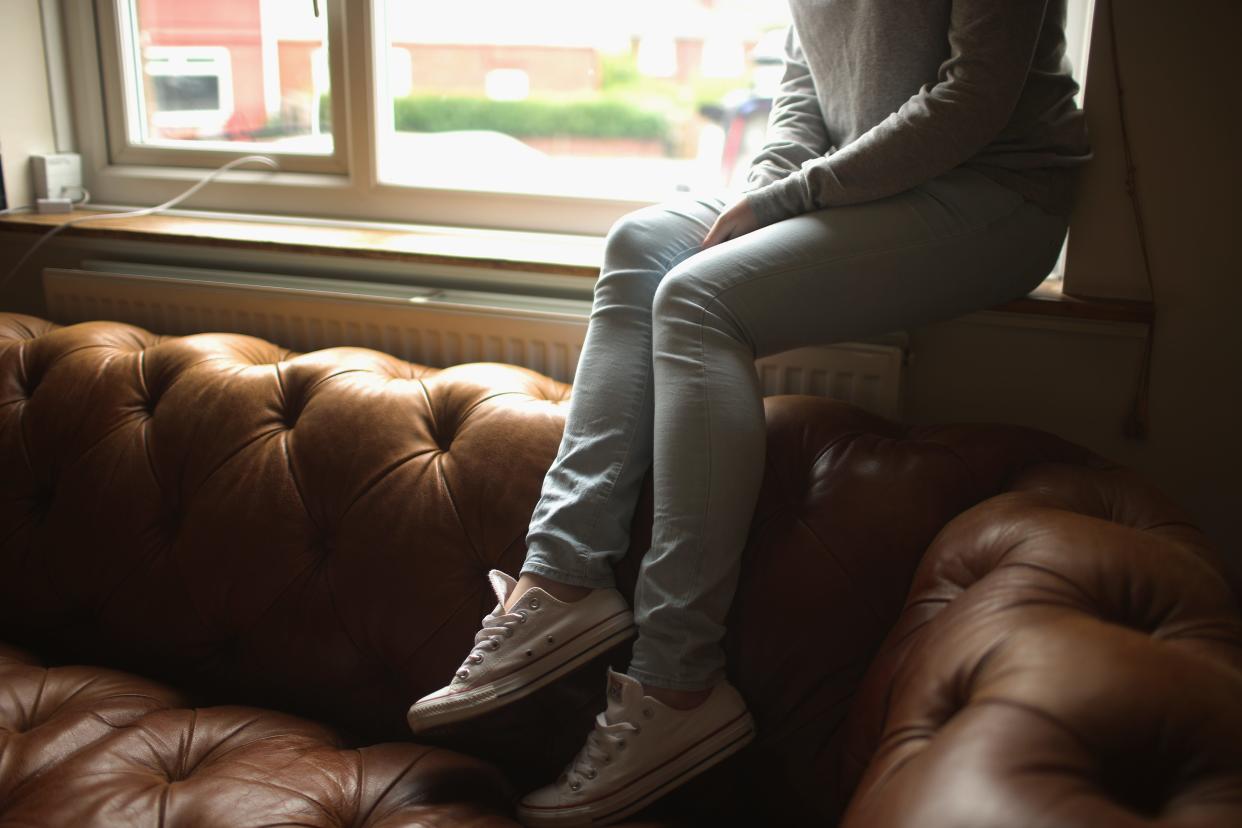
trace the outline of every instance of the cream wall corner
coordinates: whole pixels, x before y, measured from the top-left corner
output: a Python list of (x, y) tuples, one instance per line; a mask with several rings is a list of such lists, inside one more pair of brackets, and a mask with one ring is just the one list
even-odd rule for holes
[[(1130, 134), (1155, 280), (1155, 332), (1150, 395), (1150, 432), (1145, 442), (1123, 438), (1120, 427), (1131, 401), (1141, 355), (1137, 343), (1105, 338), (1062, 336), (1047, 343), (1036, 357), (1010, 334), (978, 332), (972, 340), (979, 358), (967, 388), (950, 384), (946, 374), (958, 369), (966, 351), (950, 348), (941, 335), (926, 332), (922, 344), (929, 353), (920, 391), (915, 400), (915, 414), (928, 419), (955, 418), (974, 412), (983, 417), (1005, 417), (1049, 429), (1141, 471), (1181, 503), (1242, 568), (1242, 371), (1242, 111), (1239, 107), (1238, 79), (1242, 76), (1242, 4), (1236, 0), (1199, 0), (1182, 4), (1098, 0), (1084, 103), (1095, 157), (1088, 166), (1073, 219), (1065, 288), (1076, 295), (1148, 299), (1131, 204), (1125, 194), (1125, 173), (1106, 6), (1115, 3), (1117, 37)], [(993, 392), (1002, 376), (1016, 381), (1002, 400)], [(998, 354), (1009, 355), (1008, 369), (996, 363)]]
[(0, 74), (0, 154), (2, 158), (5, 186), (10, 207), (28, 204), (32, 198), (28, 159), (31, 154), (51, 153), (56, 151), (49, 97), (39, 0), (0, 0), (0, 53), (4, 67)]

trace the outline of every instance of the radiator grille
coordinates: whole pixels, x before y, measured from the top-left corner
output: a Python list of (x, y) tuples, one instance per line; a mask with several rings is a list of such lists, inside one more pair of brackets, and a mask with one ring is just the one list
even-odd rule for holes
[[(415, 363), (438, 367), (469, 362), (501, 362), (524, 366), (564, 382), (572, 382), (586, 332), (591, 301), (436, 288), (429, 288), (91, 260), (80, 269), (46, 269), (42, 276), (50, 316), (63, 323), (102, 319), (128, 322), (160, 333), (179, 334), (224, 331), (254, 335), (301, 352), (344, 345), (374, 348)], [(756, 360), (756, 369), (764, 394), (811, 394), (844, 400), (886, 417), (899, 420), (904, 348), (899, 344), (847, 343), (796, 349)]]

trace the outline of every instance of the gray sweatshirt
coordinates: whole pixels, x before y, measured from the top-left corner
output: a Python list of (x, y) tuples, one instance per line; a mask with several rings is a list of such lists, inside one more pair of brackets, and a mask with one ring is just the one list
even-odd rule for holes
[(771, 112), (765, 147), (754, 160), (748, 176), (747, 198), (762, 226), (815, 209), (870, 201), (903, 192), (961, 165), (976, 169), (1053, 213), (1067, 214), (1073, 194), (1074, 169), (1090, 157), (1083, 117), (1072, 98), (1078, 89), (1065, 58), (1065, 0), (789, 0), (794, 22), (786, 37), (784, 75)]

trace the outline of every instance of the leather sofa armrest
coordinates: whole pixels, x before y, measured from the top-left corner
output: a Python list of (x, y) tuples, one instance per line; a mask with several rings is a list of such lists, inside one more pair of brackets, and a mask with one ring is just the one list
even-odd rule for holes
[(1158, 818), (1161, 825), (1229, 826), (1242, 824), (1242, 622), (1236, 593), (1219, 558), (1199, 532), (1125, 470), (1073, 471), (1052, 465), (1034, 470), (1012, 490), (966, 511), (944, 528), (922, 561), (904, 611), (864, 684), (854, 718), (853, 753), (864, 756), (872, 738), (876, 746), (843, 823), (848, 828), (868, 826), (1063, 828), (1141, 825)]

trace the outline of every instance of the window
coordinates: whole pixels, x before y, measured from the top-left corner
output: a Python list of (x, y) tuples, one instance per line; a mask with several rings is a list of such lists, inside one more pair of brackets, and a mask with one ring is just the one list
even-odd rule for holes
[(344, 164), (325, 163), (336, 154), (331, 122), (329, 18), (315, 15), (307, 0), (112, 0), (97, 4), (105, 55), (115, 48), (115, 60), (103, 65), (112, 157), (121, 162), (213, 164), (207, 153), (259, 152), (283, 156), (282, 167), (303, 170), (344, 170)]
[(736, 157), (744, 144), (725, 139), (740, 110), (753, 114), (753, 121), (765, 121), (770, 90), (756, 86), (775, 44), (779, 61), (780, 34), (789, 21), (786, 0), (632, 0), (622, 3), (585, 4), (578, 0), (483, 0), (459, 4), (381, 0), (376, 13), (389, 63), (379, 75), (391, 83), (379, 93), (385, 116), (380, 135), (379, 176), (386, 183), (415, 186), (455, 187), (581, 197), (658, 200), (682, 190), (717, 189), (750, 160)]
[[(782, 35), (789, 18), (786, 0), (628, 0), (622, 3), (584, 3), (579, 0), (477, 0), (458, 4), (417, 0), (62, 0), (73, 87), (76, 131), (90, 188), (99, 202), (154, 203), (177, 194), (202, 173), (245, 151), (277, 156), (282, 171), (234, 171), (196, 197), (196, 204), (210, 209), (601, 234), (625, 211), (684, 192), (739, 185), (763, 140), (771, 99), (780, 78)], [(1070, 59), (1082, 55), (1089, 0), (1070, 0)]]

